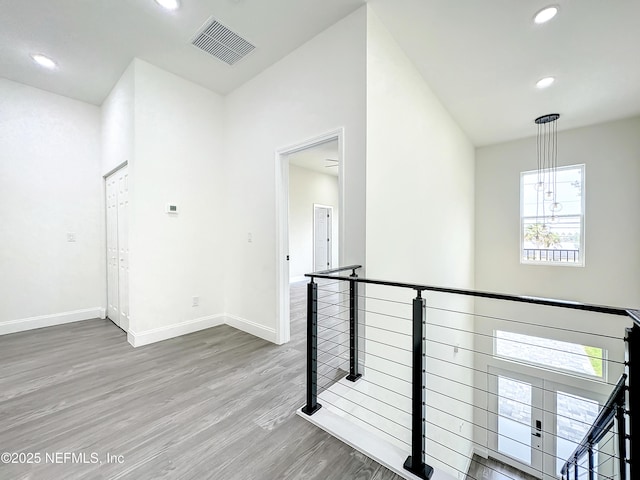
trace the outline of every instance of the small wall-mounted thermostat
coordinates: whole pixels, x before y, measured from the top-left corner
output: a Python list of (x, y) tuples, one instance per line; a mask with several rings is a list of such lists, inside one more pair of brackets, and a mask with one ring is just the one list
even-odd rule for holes
[(173, 204), (167, 204), (166, 207), (166, 213), (171, 214), (176, 214), (178, 213), (178, 209), (177, 205)]

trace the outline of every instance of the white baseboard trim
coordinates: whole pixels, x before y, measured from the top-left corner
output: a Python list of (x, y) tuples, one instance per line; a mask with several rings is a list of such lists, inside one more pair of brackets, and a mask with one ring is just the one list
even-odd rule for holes
[(276, 338), (276, 333), (275, 328), (267, 327), (252, 321), (230, 314), (225, 314), (225, 323), (230, 326), (273, 343), (277, 343)]
[(15, 333), (35, 329), (75, 322), (99, 318), (105, 318), (105, 309), (98, 307), (93, 308), (71, 311), (7, 321), (5, 322), (0, 322), (0, 335)]
[(157, 342), (221, 325), (225, 323), (225, 314), (216, 314), (162, 327), (140, 332), (135, 332), (131, 330), (127, 333), (127, 340), (133, 347), (137, 347)]
[(290, 283), (294, 283), (301, 282), (309, 279), (303, 275), (300, 276), (292, 277), (291, 277), (289, 281)]
[(106, 308), (100, 308), (100, 319), (106, 319), (107, 317), (107, 315)]

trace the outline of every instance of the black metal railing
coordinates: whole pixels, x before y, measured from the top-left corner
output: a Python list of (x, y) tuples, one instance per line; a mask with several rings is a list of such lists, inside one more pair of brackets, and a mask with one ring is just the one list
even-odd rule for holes
[[(625, 396), (627, 375), (623, 373), (613, 391), (600, 411), (597, 417), (580, 443), (568, 458), (561, 470), (561, 474), (566, 480), (570, 480), (572, 471), (574, 478), (580, 478), (580, 467), (583, 459), (586, 455), (588, 460), (586, 470), (588, 480), (594, 480), (596, 475), (595, 456), (598, 443), (617, 425), (618, 449), (620, 458), (626, 458), (625, 427)], [(626, 468), (620, 468), (619, 480), (626, 480)]]
[(540, 261), (561, 262), (576, 263), (580, 262), (580, 251), (576, 249), (546, 249), (524, 248), (523, 251), (523, 259), (527, 261)]
[[(359, 347), (358, 338), (364, 338), (359, 331), (359, 299), (368, 297), (360, 295), (358, 284), (411, 289), (414, 293), (413, 301), (403, 305), (411, 305), (411, 332), (404, 335), (411, 338), (410, 357), (410, 395), (409, 422), (410, 441), (397, 438), (409, 447), (410, 453), (403, 468), (424, 479), (430, 479), (434, 469), (425, 463), (426, 425), (435, 425), (425, 414), (427, 391), (449, 397), (448, 392), (435, 392), (432, 387), (426, 385), (427, 359), (434, 359), (431, 353), (426, 351), (427, 333), (426, 308), (443, 310), (426, 304), (423, 293), (431, 292), (550, 307), (624, 317), (633, 320), (633, 327), (628, 329), (625, 337), (627, 361), (614, 362), (615, 366), (624, 364), (625, 372), (616, 385), (613, 392), (583, 441), (566, 461), (562, 471), (563, 478), (568, 478), (568, 471), (572, 470), (577, 480), (582, 458), (589, 456), (589, 480), (594, 480), (593, 448), (611, 428), (612, 423), (618, 425), (619, 474), (617, 478), (628, 480), (635, 478), (631, 458), (638, 458), (640, 442), (633, 442), (633, 432), (640, 432), (640, 418), (639, 409), (640, 395), (634, 392), (632, 386), (639, 382), (633, 377), (632, 366), (640, 361), (640, 337), (640, 312), (633, 310), (561, 300), (478, 291), (371, 279), (358, 277), (356, 273), (361, 265), (352, 265), (335, 269), (305, 274), (311, 280), (307, 287), (307, 397), (303, 412), (312, 416), (321, 406), (318, 402), (318, 376), (323, 377), (331, 386), (341, 378), (351, 382), (368, 381), (363, 375), (369, 369), (376, 373), (375, 367), (361, 367), (359, 352), (368, 354)], [(325, 335), (321, 340), (324, 345), (337, 349), (331, 356), (318, 360), (318, 324), (319, 310), (321, 317), (335, 319), (334, 323), (320, 326)], [(460, 347), (471, 354), (493, 356), (494, 352), (486, 352)], [(371, 381), (372, 386), (390, 391), (395, 388)], [(337, 369), (342, 375), (330, 375), (321, 367)], [(471, 374), (484, 373), (473, 366), (457, 365), (469, 369)], [(471, 422), (474, 427), (482, 427), (489, 433), (498, 434), (489, 427)], [(496, 395), (485, 389), (472, 386), (489, 397)], [(378, 339), (373, 341), (391, 348), (399, 348)], [(434, 340), (434, 344), (453, 346), (458, 352), (458, 346)], [(348, 284), (348, 290), (340, 290), (336, 285)], [(524, 444), (521, 439), (505, 437), (511, 441)], [(473, 312), (447, 311), (472, 316)], [(348, 342), (348, 355), (340, 350)], [(435, 438), (435, 444), (450, 449)], [(344, 271), (352, 271), (350, 276), (339, 275)], [(342, 370), (340, 366), (343, 360), (349, 364)], [(319, 282), (326, 282), (320, 284), (323, 296), (319, 298)], [(335, 314), (326, 314), (328, 308), (334, 309)], [(635, 473), (640, 479), (640, 465)], [(339, 364), (331, 363), (330, 358), (335, 359)], [(400, 408), (389, 403), (390, 408)], [(390, 315), (394, 321), (400, 318)], [(584, 355), (590, 360), (596, 357)], [(538, 435), (543, 430), (538, 426)], [(452, 326), (452, 331), (460, 330)], [(343, 337), (348, 333), (348, 341)], [(441, 328), (447, 325), (434, 325)], [(480, 336), (484, 334), (471, 332)]]

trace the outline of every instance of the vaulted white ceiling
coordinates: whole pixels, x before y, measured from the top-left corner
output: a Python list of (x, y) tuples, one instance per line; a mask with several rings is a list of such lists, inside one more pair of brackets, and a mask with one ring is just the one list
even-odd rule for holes
[[(0, 76), (97, 105), (101, 104), (132, 59), (137, 57), (222, 94), (230, 92), (316, 35), (364, 4), (364, 0), (181, 0), (181, 9), (171, 12), (162, 8), (153, 0), (0, 0)], [(192, 37), (211, 16), (258, 47), (251, 54), (231, 67), (191, 45)], [(44, 53), (59, 62), (59, 69), (54, 72), (44, 70), (33, 63), (28, 55), (33, 52)]]
[[(561, 113), (558, 128), (565, 129), (589, 125), (640, 114), (640, 0), (369, 0), (380, 18), (417, 67), (432, 89), (476, 146), (497, 143), (536, 134), (535, 118), (546, 113)], [(550, 5), (560, 6), (558, 15), (546, 24), (535, 25), (532, 18), (541, 9)], [(545, 76), (556, 76), (556, 82), (548, 89), (538, 90), (534, 84)]]
[[(640, 114), (640, 0), (367, 0), (371, 6), (475, 145), (491, 144), (535, 134), (534, 117), (555, 111), (561, 114), (560, 129), (583, 126)], [(87, 102), (100, 105), (133, 57), (138, 57), (217, 92), (228, 93), (363, 4), (366, 0), (185, 0), (176, 12), (165, 11), (152, 0), (0, 0), (0, 76)], [(211, 16), (255, 44), (256, 50), (232, 67), (211, 57), (189, 44), (194, 34)], [(558, 16), (545, 25), (535, 25), (532, 20), (537, 11), (550, 3), (561, 7)], [(47, 71), (34, 64), (28, 56), (34, 51), (50, 55), (60, 64), (56, 71)], [(556, 83), (546, 90), (537, 90), (534, 82), (547, 75), (556, 76)]]

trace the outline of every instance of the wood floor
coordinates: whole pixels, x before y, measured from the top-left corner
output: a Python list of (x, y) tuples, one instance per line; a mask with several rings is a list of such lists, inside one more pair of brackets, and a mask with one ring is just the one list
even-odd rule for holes
[(292, 341), (280, 347), (226, 326), (222, 326), (135, 349), (126, 342), (125, 334), (107, 320), (94, 320), (8, 335), (0, 337), (0, 452), (25, 453), (35, 464), (0, 464), (0, 480), (65, 479), (176, 479), (185, 480), (356, 479), (395, 480), (401, 478), (294, 414), (304, 402), (304, 313), (304, 283), (292, 289)]
[(474, 455), (467, 475), (465, 480), (540, 480), (535, 477), (527, 474), (515, 468), (492, 458), (484, 458)]

